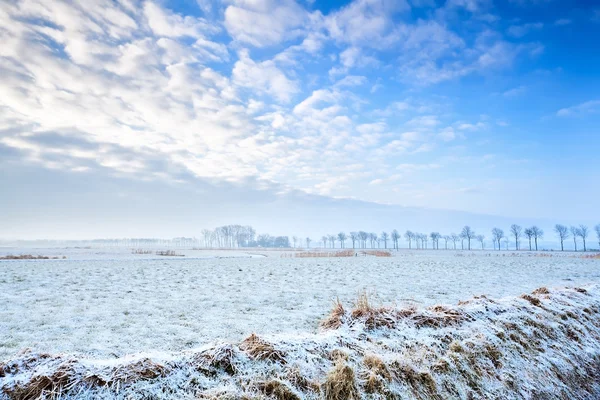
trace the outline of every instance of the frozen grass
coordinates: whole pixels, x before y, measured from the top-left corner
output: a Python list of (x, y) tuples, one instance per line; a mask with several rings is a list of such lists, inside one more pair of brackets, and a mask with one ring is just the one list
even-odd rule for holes
[[(331, 320), (332, 324), (342, 324), (349, 311), (347, 306), (366, 290), (374, 300), (408, 312), (416, 305), (431, 306), (438, 303), (455, 303), (474, 294), (501, 297), (529, 292), (542, 285), (549, 287), (600, 282), (600, 264), (595, 259), (493, 256), (481, 255), (458, 257), (454, 253), (432, 252), (400, 252), (392, 257), (370, 257), (282, 259), (278, 256), (260, 258), (192, 259), (198, 253), (227, 258), (232, 252), (185, 252), (186, 256), (173, 258), (130, 254), (131, 248), (116, 255), (103, 249), (79, 250), (67, 253), (61, 248), (56, 254), (67, 254), (68, 260), (39, 260), (1, 261), (0, 269), (0, 360), (11, 357), (23, 348), (31, 348), (36, 352), (63, 352), (101, 357), (116, 357), (149, 350), (178, 351), (194, 348), (219, 339), (241, 341), (254, 331), (261, 336), (275, 333), (298, 334), (315, 331), (336, 297), (344, 304), (339, 318)], [(444, 310), (430, 310), (415, 323), (425, 326), (434, 326), (447, 321)], [(370, 323), (376, 328), (394, 323), (385, 313), (371, 313), (367, 307)], [(80, 260), (86, 251), (93, 260)]]
[[(81, 399), (261, 399), (268, 398), (280, 400), (317, 399), (333, 400), (350, 399), (590, 399), (600, 397), (600, 289), (596, 284), (583, 288), (549, 289), (544, 287), (525, 295), (502, 299), (480, 297), (469, 299), (456, 306), (415, 307), (408, 312), (401, 308), (377, 305), (363, 296), (344, 312), (338, 327), (298, 336), (282, 335), (263, 337), (254, 334), (239, 343), (215, 343), (192, 351), (132, 356), (107, 360), (61, 354), (48, 354), (25, 351), (0, 365), (0, 398), (13, 399), (46, 398)], [(371, 313), (383, 313), (394, 323), (373, 327), (368, 323)], [(429, 319), (437, 315), (436, 323), (424, 324), (418, 322)], [(337, 304), (333, 314), (341, 314)]]

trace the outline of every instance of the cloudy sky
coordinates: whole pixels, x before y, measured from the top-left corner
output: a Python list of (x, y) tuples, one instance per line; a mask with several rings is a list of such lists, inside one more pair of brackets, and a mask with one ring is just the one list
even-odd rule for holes
[[(319, 204), (352, 204), (352, 214), (384, 205), (450, 210), (508, 217), (550, 218), (596, 224), (600, 188), (600, 50), (600, 6), (591, 1), (528, 0), (357, 0), (353, 1), (267, 0), (144, 0), (22, 0), (0, 2), (0, 185), (0, 217), (6, 222), (2, 237), (92, 235), (162, 235), (175, 234), (194, 214), (196, 226), (249, 221), (259, 225), (266, 215), (281, 214), (293, 207), (301, 222), (303, 206), (318, 220)], [(172, 230), (163, 228), (176, 219)]]

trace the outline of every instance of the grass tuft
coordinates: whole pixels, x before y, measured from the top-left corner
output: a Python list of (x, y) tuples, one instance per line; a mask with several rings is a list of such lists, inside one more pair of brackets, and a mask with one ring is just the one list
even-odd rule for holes
[(357, 388), (355, 376), (353, 369), (348, 365), (339, 361), (329, 372), (323, 385), (322, 389), (325, 400), (358, 400), (360, 397)]
[(300, 400), (300, 397), (296, 394), (286, 384), (281, 381), (277, 380), (270, 380), (265, 382), (259, 382), (257, 385), (258, 390), (268, 396), (271, 396), (278, 400)]
[(333, 307), (329, 314), (325, 319), (320, 322), (320, 327), (324, 329), (337, 329), (341, 327), (344, 321), (345, 310), (341, 302), (340, 302), (338, 298), (335, 302)]
[(272, 344), (262, 339), (253, 333), (240, 344), (240, 349), (247, 353), (252, 359), (265, 360), (286, 364), (285, 353), (274, 348)]

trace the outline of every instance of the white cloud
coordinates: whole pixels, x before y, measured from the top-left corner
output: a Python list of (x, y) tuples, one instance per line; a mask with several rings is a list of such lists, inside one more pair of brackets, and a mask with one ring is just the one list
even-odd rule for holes
[(239, 86), (253, 89), (259, 92), (265, 92), (282, 102), (289, 102), (292, 96), (299, 91), (298, 84), (294, 81), (290, 79), (277, 67), (273, 61), (254, 62), (250, 57), (248, 50), (243, 50), (239, 52), (239, 59), (235, 64), (232, 73), (232, 78), (234, 83)]
[(520, 86), (507, 90), (501, 94), (506, 97), (514, 97), (519, 96), (523, 94), (527, 91), (527, 87), (525, 86)]
[[(304, 32), (303, 28), (309, 17), (308, 13), (293, 0), (276, 1), (272, 0), (237, 0), (225, 10), (225, 27), (233, 38), (241, 42), (261, 47), (277, 44), (285, 40), (299, 36)], [(318, 46), (314, 39), (306, 44), (307, 48), (314, 49)]]
[(562, 19), (557, 19), (554, 23), (554, 25), (559, 26), (563, 26), (568, 25), (572, 23), (572, 21), (571, 19), (561, 18)]
[(509, 35), (518, 38), (522, 37), (533, 31), (542, 29), (544, 25), (540, 21), (535, 23), (530, 23), (519, 25), (514, 25), (509, 27), (507, 31)]
[(208, 23), (204, 19), (185, 16), (185, 17), (164, 9), (151, 1), (144, 2), (144, 13), (147, 19), (149, 25), (152, 30), (157, 36), (174, 37), (188, 36), (195, 38), (201, 37), (205, 32), (209, 32), (213, 33), (219, 29), (215, 26)]
[(562, 117), (578, 116), (582, 116), (587, 114), (598, 113), (600, 112), (600, 100), (594, 100), (588, 101), (571, 107), (563, 108), (557, 111), (556, 115)]

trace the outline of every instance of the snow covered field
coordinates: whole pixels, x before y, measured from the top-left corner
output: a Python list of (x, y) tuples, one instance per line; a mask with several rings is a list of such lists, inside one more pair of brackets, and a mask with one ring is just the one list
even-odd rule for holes
[(145, 351), (176, 351), (195, 348), (217, 340), (239, 340), (254, 332), (261, 334), (288, 333), (300, 334), (316, 332), (318, 323), (329, 311), (336, 297), (346, 304), (352, 303), (363, 290), (379, 303), (402, 305), (412, 303), (427, 306), (442, 303), (454, 304), (458, 301), (482, 294), (494, 297), (516, 296), (542, 286), (559, 287), (598, 283), (600, 279), (600, 261), (572, 257), (572, 253), (543, 257), (525, 253), (513, 254), (506, 252), (401, 251), (390, 258), (280, 258), (281, 252), (262, 252), (218, 251), (182, 251), (187, 257), (158, 257), (154, 255), (132, 255), (130, 250), (82, 249), (22, 250), (4, 249), (0, 255), (24, 253), (67, 256), (64, 260), (0, 261), (0, 359), (8, 359), (27, 346), (35, 351), (78, 353), (107, 358)]

